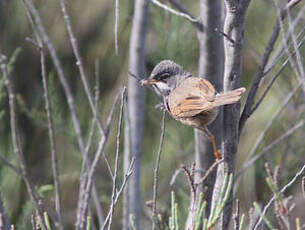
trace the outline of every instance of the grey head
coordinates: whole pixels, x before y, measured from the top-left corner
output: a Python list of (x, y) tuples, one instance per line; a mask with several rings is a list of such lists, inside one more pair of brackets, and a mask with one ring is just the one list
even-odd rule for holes
[(183, 70), (182, 66), (181, 66), (170, 60), (163, 60), (155, 66), (149, 78), (141, 82), (142, 85), (152, 85), (157, 92), (163, 96), (167, 96), (174, 89), (186, 78), (191, 76), (191, 74)]

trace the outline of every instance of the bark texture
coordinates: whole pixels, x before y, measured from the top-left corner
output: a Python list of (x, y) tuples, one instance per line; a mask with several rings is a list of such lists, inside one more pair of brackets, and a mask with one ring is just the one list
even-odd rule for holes
[[(225, 0), (225, 7), (226, 13), (224, 25), (224, 32), (230, 39), (226, 37), (224, 39), (224, 50), (225, 58), (223, 87), (225, 92), (235, 89), (240, 87), (242, 68), (242, 51), (244, 35), (245, 17), (250, 0), (237, 1), (235, 0)], [(223, 106), (223, 129), (222, 152), (224, 157), (224, 161), (218, 168), (216, 181), (214, 190), (213, 199), (218, 199), (221, 186), (223, 182), (224, 173), (234, 173), (235, 169), (235, 164), (239, 138), (238, 131), (238, 124), (240, 116), (240, 103)], [(232, 212), (232, 190), (231, 192), (231, 198), (229, 198), (224, 210), (223, 215), (218, 226), (219, 229), (228, 229)]]
[[(141, 186), (141, 175), (140, 171), (141, 165), (142, 140), (143, 136), (145, 99), (145, 93), (143, 88), (141, 87), (136, 79), (129, 77), (128, 86), (128, 107), (130, 126), (130, 134), (131, 148), (130, 157), (136, 157), (134, 172), (129, 181), (129, 213), (134, 215), (136, 228), (139, 230), (141, 229), (140, 223), (141, 215), (141, 194), (140, 190)], [(136, 0), (135, 5), (133, 21), (131, 33), (130, 46), (130, 50), (129, 71), (137, 76), (142, 77), (145, 75), (145, 45), (149, 12), (149, 0)]]
[[(210, 81), (215, 87), (218, 92), (222, 91), (223, 60), (222, 55), (223, 54), (222, 37), (219, 33), (215, 32), (216, 28), (218, 29), (222, 28), (221, 0), (216, 0), (212, 1), (206, 0), (200, 0), (200, 20), (202, 24), (202, 30), (198, 30), (198, 37), (200, 46), (199, 69), (199, 77), (202, 77)], [(201, 177), (215, 161), (211, 143), (210, 140), (201, 132), (195, 129), (195, 158), (198, 169), (199, 167), (202, 171)], [(213, 134), (216, 140), (217, 147), (220, 148), (222, 132), (222, 114), (220, 110), (216, 119), (208, 128)], [(213, 188), (215, 181), (216, 172), (213, 172), (202, 186), (208, 188), (206, 195), (207, 202), (211, 201)], [(209, 214), (209, 204), (207, 207), (207, 214)]]

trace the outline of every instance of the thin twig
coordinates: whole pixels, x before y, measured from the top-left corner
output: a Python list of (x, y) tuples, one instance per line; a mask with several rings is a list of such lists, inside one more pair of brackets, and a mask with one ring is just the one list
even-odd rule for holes
[[(276, 65), (283, 56), (285, 54), (285, 50), (284, 52), (283, 49), (285, 41), (283, 39), (281, 43), (278, 47), (276, 51), (274, 51), (274, 53), (267, 65), (265, 69), (264, 75), (268, 74)], [(304, 5), (300, 11), (299, 11), (297, 16), (293, 23), (293, 26), (296, 26), (297, 24), (303, 16), (305, 11), (305, 7)], [(297, 38), (298, 39), (299, 39), (305, 30), (305, 28), (304, 28), (298, 33)], [(289, 47), (293, 45), (290, 42)], [(263, 79), (265, 79), (264, 77)]]
[(166, 11), (171, 13), (185, 18), (192, 22), (198, 22), (198, 20), (197, 20), (190, 15), (189, 14), (180, 12), (173, 9), (162, 3), (157, 0), (151, 0), (152, 2), (153, 3)]
[[(33, 0), (23, 0), (26, 11), (31, 13), (35, 19), (35, 23), (34, 30), (38, 32), (34, 34), (39, 34), (37, 40), (41, 36), (44, 42), (47, 46), (50, 54), (53, 61), (61, 83), (65, 93), (71, 114), (73, 125), (77, 138), (79, 147), (83, 157), (84, 161), (84, 165), (86, 165), (86, 168), (89, 168), (88, 158), (81, 132), (80, 124), (77, 116), (73, 97), (69, 85), (67, 81), (64, 73), (59, 59), (57, 55), (56, 50), (54, 46), (50, 40), (41, 21), (39, 14), (32, 1)], [(83, 191), (80, 189), (80, 197), (82, 197)], [(82, 180), (80, 188), (81, 188), (85, 188), (84, 187)], [(85, 178), (83, 179), (86, 180), (85, 176), (81, 175), (81, 178)], [(78, 200), (81, 202), (81, 198)], [(95, 185), (94, 188), (95, 190)]]
[[(303, 165), (303, 166), (295, 175), (295, 176), (278, 192), (283, 193), (296, 182), (296, 181), (305, 171), (305, 165)], [(274, 194), (273, 196), (264, 208), (262, 212), (262, 215), (266, 215), (266, 213), (273, 202), (276, 198), (276, 197)], [(262, 221), (262, 216), (260, 216), (260, 217), (254, 228), (254, 230), (257, 230)]]
[[(124, 138), (124, 150), (123, 169), (123, 173), (126, 174), (128, 170), (130, 162), (130, 145), (131, 147), (130, 138), (130, 124), (127, 100), (125, 98), (125, 108), (124, 119), (125, 123)], [(122, 230), (128, 230), (129, 218), (129, 199), (128, 194), (129, 186), (127, 182), (126, 188), (123, 192), (122, 217)]]
[(57, 72), (59, 77), (59, 79), (64, 90), (69, 109), (71, 113), (72, 120), (74, 129), (76, 134), (79, 147), (80, 150), (84, 158), (88, 157), (87, 156), (80, 126), (76, 111), (73, 95), (65, 75), (60, 61), (57, 55), (56, 50), (48, 35), (47, 34), (45, 29), (41, 21), (41, 19), (38, 12), (33, 3), (32, 0), (23, 0), (25, 8), (27, 8), (32, 15), (34, 19), (36, 27), (38, 32), (42, 38), (48, 49)]
[(281, 10), (280, 16), (278, 16), (278, 17), (275, 24), (273, 28), (273, 31), (270, 37), (262, 58), (257, 71), (255, 75), (252, 83), (249, 92), (244, 109), (243, 110), (239, 123), (239, 136), (247, 120), (251, 115), (251, 110), (254, 103), (257, 92), (259, 88), (260, 84), (261, 81), (264, 76), (265, 69), (268, 62), (270, 56), (274, 48), (274, 46), (278, 38), (280, 29), (280, 22), (282, 19), (283, 21), (287, 14), (287, 9), (290, 9), (302, 0), (291, 0), (286, 4), (285, 8)]
[[(296, 42), (295, 39), (294, 32), (289, 27), (288, 32), (289, 33), (286, 33), (283, 22), (282, 21), (278, 21), (280, 22), (280, 30), (282, 34), (284, 43), (285, 52), (286, 52), (288, 56), (289, 54), (288, 38), (291, 34), (291, 38), (293, 45), (294, 49), (295, 47), (294, 43)], [(297, 65), (293, 59), (294, 58), (289, 58), (289, 62), (298, 79), (300, 80), (301, 78), (301, 74), (299, 70)], [(276, 1), (277, 0), (274, 0), (274, 3), (276, 7), (278, 15), (280, 15), (280, 8)], [(289, 9), (287, 9), (286, 14), (287, 16), (288, 14), (288, 24), (290, 24), (289, 21), (290, 16)], [(297, 56), (298, 51), (299, 50), (295, 50)]]
[(178, 175), (182, 172), (182, 168), (180, 168), (176, 170), (172, 176), (171, 180), (170, 181), (170, 186), (174, 186), (173, 185), (175, 182)]
[[(184, 6), (177, 1), (175, 0), (166, 0), (169, 2), (177, 9), (182, 13), (183, 13), (194, 19), (197, 18), (191, 14)], [(203, 30), (203, 26), (202, 23), (198, 20), (194, 21), (196, 22), (192, 22), (195, 27), (199, 30), (201, 31)]]
[(189, 183), (189, 187), (191, 192), (190, 206), (189, 210), (190, 214), (189, 215), (191, 218), (191, 223), (192, 229), (194, 225), (195, 226), (196, 207), (196, 202), (197, 198), (196, 194), (198, 185), (195, 182), (194, 174), (195, 170), (195, 162), (193, 162), (189, 171), (186, 166), (182, 165), (181, 167), (183, 170), (184, 171)]
[[(301, 84), (298, 84), (290, 93), (290, 94), (286, 96), (285, 100), (283, 102), (265, 126), (264, 129), (257, 139), (255, 143), (251, 149), (244, 164), (241, 168), (245, 168), (244, 165), (246, 165), (249, 159), (254, 155), (264, 138), (268, 130), (269, 130), (273, 123), (277, 118), (293, 97), (299, 88), (300, 88)], [(241, 171), (236, 174), (236, 178), (237, 178), (242, 174)]]
[(72, 47), (73, 52), (77, 61), (76, 64), (78, 67), (81, 78), (84, 88), (86, 94), (92, 111), (95, 119), (96, 119), (97, 125), (99, 130), (102, 135), (105, 135), (105, 131), (101, 122), (98, 117), (98, 114), (96, 109), (94, 103), (93, 97), (90, 90), (88, 82), (83, 63), (79, 50), (77, 43), (77, 40), (74, 34), (71, 23), (69, 14), (68, 14), (66, 6), (66, 0), (59, 0), (60, 2), (62, 12), (66, 25)]
[(52, 112), (49, 95), (47, 81), (45, 64), (45, 60), (43, 48), (42, 47), (40, 51), (41, 71), (42, 79), (44, 92), (45, 106), (47, 117), (48, 128), (50, 145), (51, 153), (51, 161), (54, 187), (55, 189), (55, 209), (58, 215), (59, 229), (63, 229), (63, 221), (61, 207), (61, 201), (60, 184), (58, 176), (58, 167), (57, 156), (55, 140), (54, 129), (53, 121), (52, 116)]
[(216, 28), (213, 30), (226, 38), (234, 45), (235, 43), (235, 41), (227, 34), (222, 31), (218, 28)]
[[(121, 96), (121, 102), (120, 111), (118, 128), (117, 135), (117, 142), (115, 159), (115, 163), (113, 180), (112, 191), (112, 203), (115, 201), (117, 189), (117, 182), (118, 172), (119, 158), (120, 146), (120, 142), (122, 126), (123, 114), (125, 98), (125, 91), (126, 93), (125, 87), (124, 89)], [(108, 229), (109, 230), (111, 229), (113, 213), (114, 213), (114, 205), (111, 205), (109, 222)]]
[[(94, 183), (94, 176), (98, 163), (100, 159), (104, 153), (104, 150), (109, 136), (109, 132), (110, 128), (114, 115), (114, 109), (117, 102), (121, 93), (122, 92), (126, 90), (125, 86), (123, 89), (117, 97), (110, 113), (108, 117), (106, 126), (105, 135), (102, 136), (98, 145), (98, 147), (93, 161), (89, 170), (88, 175), (85, 175), (85, 178), (81, 180), (82, 182), (82, 186), (80, 189), (80, 198), (78, 202), (77, 220), (77, 224), (76, 225), (78, 229), (83, 229), (85, 225), (87, 216), (90, 197), (89, 195), (91, 191), (93, 183)], [(104, 226), (105, 226), (106, 221), (105, 219), (103, 227)]]
[(118, 31), (119, 15), (119, 0), (115, 0), (115, 24), (114, 28), (115, 42), (115, 54), (118, 55)]
[[(277, 79), (280, 75), (288, 63), (290, 59), (294, 54), (295, 56), (295, 51), (290, 54), (289, 54), (287, 58), (281, 66), (279, 70), (277, 72), (273, 77), (269, 83), (267, 87), (260, 98), (259, 98), (257, 102), (253, 107), (250, 112), (252, 115), (259, 106), (262, 102), (265, 97), (271, 88), (273, 84)], [(299, 48), (303, 45), (305, 40), (305, 35), (300, 42), (299, 41), (298, 48)]]
[(287, 9), (288, 20), (289, 30), (288, 32), (290, 32), (293, 45), (295, 53), (296, 53), (296, 57), (298, 70), (299, 74), (299, 81), (304, 81), (305, 75), (304, 69), (302, 61), (302, 57), (300, 53), (300, 51), (298, 47), (297, 40), (294, 32), (295, 28), (295, 27), (292, 26), (291, 16), (290, 11), (290, 9)]
[(222, 159), (219, 160), (214, 162), (206, 172), (204, 176), (201, 178), (200, 178), (198, 182), (195, 183), (198, 185), (204, 183), (207, 178), (213, 171), (216, 167), (224, 161), (223, 157)]
[(111, 203), (111, 206), (115, 206), (114, 207), (110, 207), (110, 209), (104, 223), (103, 227), (100, 229), (104, 230), (106, 226), (108, 223), (110, 216), (110, 210), (113, 209), (116, 205), (120, 197), (120, 196), (124, 190), (126, 185), (129, 178), (132, 174), (134, 169), (134, 164), (136, 159), (134, 156), (131, 160), (128, 170), (124, 177), (124, 179), (120, 188), (116, 193), (116, 198), (115, 196), (114, 202)]
[(9, 162), (9, 160), (2, 155), (0, 153), (0, 158), (3, 162), (3, 163), (13, 170), (16, 174), (22, 177), (21, 171), (12, 164)]
[(304, 120), (302, 120), (299, 122), (286, 132), (263, 149), (260, 153), (257, 154), (252, 158), (246, 162), (236, 175), (235, 178), (236, 179), (240, 176), (252, 165), (265, 154), (270, 151), (273, 147), (286, 138), (293, 134), (293, 133), (304, 125)]
[[(95, 68), (94, 66), (95, 85), (94, 90), (95, 95), (94, 96), (94, 100), (95, 110), (98, 111), (98, 104), (100, 96), (99, 76), (99, 63), (97, 59), (96, 59), (94, 64)], [(96, 120), (94, 117), (91, 122), (90, 130), (89, 133), (86, 148), (86, 152), (89, 152), (94, 134), (96, 122)]]
[(153, 195), (152, 214), (152, 229), (155, 230), (156, 226), (155, 227), (156, 221), (158, 221), (157, 214), (156, 209), (157, 211), (157, 191), (158, 177), (158, 173), (160, 165), (160, 162), (163, 144), (165, 132), (165, 110), (163, 110), (162, 119), (161, 132), (159, 145), (156, 162), (155, 164), (154, 175)]
[(11, 134), (14, 152), (17, 156), (19, 161), (20, 166), (20, 170), (23, 179), (25, 183), (29, 194), (32, 200), (40, 218), (42, 219), (42, 225), (46, 230), (46, 224), (43, 217), (43, 211), (40, 206), (39, 203), (40, 198), (38, 196), (34, 188), (34, 186), (28, 175), (23, 153), (20, 142), (19, 135), (19, 131), (17, 123), (16, 104), (16, 97), (13, 85), (10, 78), (12, 77), (8, 73), (8, 69), (7, 65), (6, 58), (0, 51), (0, 67), (6, 88), (7, 88), (9, 101), (10, 118)]

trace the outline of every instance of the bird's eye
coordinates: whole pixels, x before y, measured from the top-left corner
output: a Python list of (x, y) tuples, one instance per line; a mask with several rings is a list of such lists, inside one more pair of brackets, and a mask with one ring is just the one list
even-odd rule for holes
[(162, 73), (159, 78), (161, 81), (170, 76), (169, 73), (165, 72), (166, 73)]

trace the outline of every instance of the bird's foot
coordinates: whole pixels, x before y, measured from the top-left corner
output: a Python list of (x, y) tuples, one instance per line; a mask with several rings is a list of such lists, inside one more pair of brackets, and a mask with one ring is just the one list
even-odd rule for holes
[(217, 150), (216, 150), (215, 154), (214, 152), (216, 159), (216, 161), (218, 161), (222, 159), (222, 155), (220, 149), (219, 149)]

